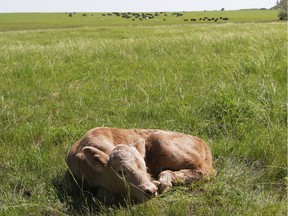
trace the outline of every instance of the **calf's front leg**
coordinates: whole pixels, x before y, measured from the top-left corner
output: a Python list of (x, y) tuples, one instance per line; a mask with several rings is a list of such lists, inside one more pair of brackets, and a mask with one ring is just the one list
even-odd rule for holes
[(159, 180), (160, 184), (158, 187), (158, 191), (160, 194), (165, 192), (171, 187), (174, 185), (178, 185), (187, 184), (191, 183), (193, 181), (202, 179), (205, 176), (209, 177), (209, 174), (212, 175), (210, 174), (214, 175), (215, 171), (214, 169), (210, 171), (212, 172), (208, 174), (202, 172), (204, 171), (197, 170), (187, 169), (181, 169), (183, 170), (176, 171), (166, 170), (161, 172), (158, 177), (158, 182)]

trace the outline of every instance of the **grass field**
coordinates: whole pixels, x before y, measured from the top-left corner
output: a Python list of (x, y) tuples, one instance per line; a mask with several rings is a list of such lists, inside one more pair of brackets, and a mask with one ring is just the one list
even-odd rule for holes
[[(0, 128), (0, 215), (91, 215), (96, 213), (100, 215), (287, 215), (287, 209), (287, 100), (287, 22), (271, 22), (277, 19), (277, 11), (260, 11), (262, 18), (245, 20), (240, 17), (248, 11), (226, 12), (231, 21), (220, 23), (188, 23), (181, 20), (168, 21), (164, 23), (155, 21), (135, 22), (113, 17), (105, 19), (96, 14), (92, 17), (70, 17), (66, 14), (0, 14)], [(167, 193), (146, 203), (134, 205), (110, 206), (101, 205), (87, 192), (71, 194), (64, 189), (63, 176), (66, 169), (65, 158), (72, 144), (84, 135), (87, 130), (97, 126), (103, 126), (127, 128), (158, 128), (189, 133), (203, 138), (211, 146), (218, 175), (209, 182), (196, 182), (186, 187), (176, 187)], [(96, 25), (93, 20), (96, 16), (100, 17)], [(249, 16), (257, 16), (251, 10)]]
[[(109, 26), (141, 26), (183, 24), (192, 24), (189, 22), (184, 22), (184, 19), (196, 18), (198, 22), (192, 22), (194, 24), (212, 23), (215, 21), (199, 21), (199, 18), (207, 17), (211, 18), (224, 17), (230, 18), (228, 22), (237, 23), (242, 22), (269, 22), (278, 20), (278, 10), (242, 10), (238, 11), (218, 11), (196, 12), (183, 12), (183, 16), (177, 17), (171, 13), (161, 14), (153, 19), (140, 21), (139, 19), (131, 20), (133, 19), (124, 19), (115, 15), (111, 16), (102, 16), (102, 13), (85, 13), (87, 16), (83, 16), (84, 13), (76, 13), (71, 17), (69, 17), (69, 13), (22, 13), (0, 14), (0, 31), (19, 30), (37, 29), (58, 28), (62, 29), (65, 28), (74, 28), (86, 26), (92, 27)], [(227, 22), (219, 19), (216, 23), (227, 23)]]

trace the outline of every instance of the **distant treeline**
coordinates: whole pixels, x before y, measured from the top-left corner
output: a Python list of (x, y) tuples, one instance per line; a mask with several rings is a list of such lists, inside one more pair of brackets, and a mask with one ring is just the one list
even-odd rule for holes
[(275, 6), (270, 9), (273, 9), (287, 10), (287, 0), (277, 0), (277, 2)]
[(288, 15), (287, 10), (288, 9), (287, 0), (277, 0), (276, 6), (275, 6), (271, 9), (276, 9), (280, 10), (278, 16), (280, 21), (281, 20), (287, 20)]

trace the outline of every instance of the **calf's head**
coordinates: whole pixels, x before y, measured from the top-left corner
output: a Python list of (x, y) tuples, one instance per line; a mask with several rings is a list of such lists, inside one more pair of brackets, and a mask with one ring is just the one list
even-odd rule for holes
[(145, 142), (141, 140), (134, 145), (127, 145), (121, 144), (116, 146), (110, 154), (106, 154), (106, 153), (96, 148), (92, 147), (85, 147), (83, 150), (85, 158), (89, 165), (97, 172), (101, 173), (102, 180), (101, 186), (109, 191), (117, 194), (130, 196), (133, 199), (139, 201), (145, 201), (151, 198), (157, 194), (157, 182), (151, 182), (146, 169), (146, 165), (144, 160), (145, 150)]

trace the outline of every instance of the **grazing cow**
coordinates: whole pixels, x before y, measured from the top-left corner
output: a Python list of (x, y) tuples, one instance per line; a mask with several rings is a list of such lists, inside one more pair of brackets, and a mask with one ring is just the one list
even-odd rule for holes
[(133, 200), (143, 202), (157, 195), (157, 192), (162, 193), (169, 189), (172, 185), (187, 184), (202, 178), (208, 178), (216, 173), (212, 165), (212, 157), (210, 149), (203, 141), (196, 137), (177, 132), (160, 130), (138, 129), (122, 129), (99, 127), (91, 130), (72, 147), (68, 155), (67, 162), (69, 169), (67, 177), (72, 174), (74, 179), (86, 184), (92, 188), (99, 188), (95, 196), (99, 199), (108, 202), (114, 202), (117, 195), (130, 197)]

